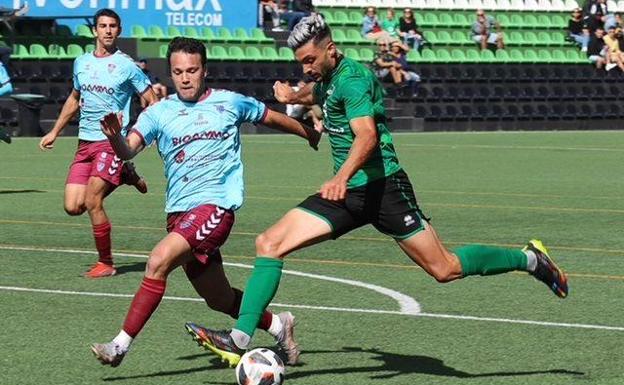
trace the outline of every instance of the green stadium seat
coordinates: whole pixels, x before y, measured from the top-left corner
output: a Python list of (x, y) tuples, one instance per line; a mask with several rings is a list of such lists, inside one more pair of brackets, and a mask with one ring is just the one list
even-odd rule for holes
[(422, 61), (421, 54), (416, 50), (410, 50), (407, 55), (407, 61), (411, 63), (414, 63)]
[(263, 56), (261, 52), (258, 48), (259, 47), (251, 46), (247, 46), (245, 49), (245, 54), (247, 58), (247, 60), (260, 61), (264, 60)]
[(167, 40), (167, 39), (163, 31), (160, 26), (155, 25), (151, 25), (148, 29), (148, 33), (147, 34), (149, 38), (159, 40)]
[(552, 15), (551, 18), (551, 26), (554, 28), (566, 28), (568, 24), (566, 19), (560, 15)]
[(273, 61), (279, 61), (280, 57), (277, 51), (274, 47), (270, 46), (264, 46), (266, 47), (262, 47), (262, 53), (264, 60)]
[(344, 31), (345, 30), (339, 29), (334, 29), (336, 30), (332, 30), (332, 37), (334, 41), (340, 44), (340, 43), (344, 43), (348, 41), (348, 40)]
[(363, 19), (363, 15), (361, 12), (355, 11), (350, 11), (349, 14), (349, 18), (350, 24), (355, 25), (359, 25), (362, 23)]
[(460, 13), (456, 13), (454, 17), (454, 23), (453, 25), (457, 27), (468, 27), (472, 24), (471, 23), (465, 15)]
[(476, 49), (472, 48), (467, 50), (466, 50), (465, 54), (467, 63), (476, 63), (481, 61), (481, 57), (480, 52)]
[(523, 52), (524, 62), (534, 63), (538, 63), (540, 60), (535, 50), (531, 49), (525, 49)]
[(326, 22), (326, 23), (330, 25), (330, 27), (334, 25), (334, 18), (333, 11), (329, 10), (323, 10), (322, 13)]
[(510, 51), (509, 49), (509, 54), (510, 62), (520, 63), (524, 63), (525, 61), (524, 56), (522, 51), (518, 49), (511, 49)]
[(438, 59), (436, 54), (433, 50), (426, 48), (428, 49), (423, 49), (421, 53), (421, 57), (423, 62), (434, 63), (438, 61)]
[(72, 58), (76, 58), (84, 54), (84, 51), (82, 47), (76, 44), (69, 44), (67, 47), (66, 51), (67, 57)]
[(360, 61), (361, 60), (359, 54), (359, 53), (356, 49), (352, 48), (346, 48), (344, 52), (345, 56), (350, 58), (354, 60)]
[(372, 49), (368, 48), (361, 48), (359, 51), (359, 55), (361, 60), (365, 62), (372, 62), (374, 57), (374, 52)]
[(49, 45), (48, 44), (47, 52), (50, 60), (51, 59), (56, 59), (58, 60), (67, 59), (68, 57), (67, 53), (63, 46), (54, 43)]
[(437, 35), (434, 31), (428, 30), (427, 30), (423, 32), (423, 36), (424, 36), (426, 40), (433, 44), (436, 44), (440, 42), (438, 39)]
[(538, 55), (538, 59), (540, 63), (550, 63), (553, 61), (552, 56), (550, 50), (546, 49), (539, 49), (537, 53)]
[(29, 55), (28, 49), (23, 45), (21, 44), (15, 44), (14, 46), (13, 44), (13, 49), (12, 58), (17, 59), (23, 59), (28, 57)]
[(215, 35), (212, 29), (208, 27), (203, 27), (201, 31), (201, 35), (203, 40), (215, 40)]
[(419, 12), (415, 12), (414, 14), (414, 18), (416, 22), (416, 24), (420, 26), (424, 25), (425, 21), (424, 16)]
[(540, 45), (553, 45), (553, 43), (551, 41), (550, 34), (542, 31), (537, 33), (537, 44)]
[(521, 15), (517, 14), (513, 14), (510, 16), (509, 23), (509, 27), (521, 27), (525, 26), (524, 20)]
[(267, 37), (262, 29), (259, 28), (255, 28), (251, 30), (251, 39), (257, 43), (268, 43), (273, 42), (273, 39)]
[(245, 53), (241, 47), (239, 46), (230, 46), (228, 49), (228, 60), (242, 61), (247, 59)]
[(506, 26), (507, 28), (512, 26), (512, 24), (508, 16), (504, 14), (497, 14), (496, 17), (496, 19), (504, 29)]
[(253, 40), (248, 34), (246, 29), (242, 28), (237, 28), (234, 32), (233, 37), (238, 41), (242, 43), (249, 43), (254, 42), (254, 38)]
[(451, 35), (448, 31), (443, 30), (436, 33), (438, 43), (442, 44), (446, 44), (450, 45), (454, 43), (454, 41)]
[(575, 48), (576, 49), (572, 49), (566, 50), (566, 55), (567, 63), (585, 63), (589, 62), (585, 54), (579, 51)]
[(481, 53), (481, 61), (485, 63), (491, 63), (496, 62), (496, 58), (494, 54), (491, 50), (487, 49), (488, 50), (482, 50)]
[(438, 16), (438, 25), (442, 27), (451, 27), (455, 26), (455, 23), (453, 18), (450, 14), (446, 13), (443, 13)]
[(452, 58), (450, 52), (445, 49), (437, 49), (436, 52), (436, 60), (439, 62), (445, 63), (452, 62)]
[(78, 36), (90, 38), (93, 38), (94, 36), (91, 29), (88, 26), (84, 25), (81, 24), (76, 27), (76, 35)]
[(198, 39), (200, 38), (199, 34), (196, 28), (192, 27), (185, 27), (184, 30), (184, 36), (191, 38)]
[(563, 32), (555, 31), (550, 33), (550, 40), (553, 45), (558, 46), (563, 46), (568, 44), (568, 43), (565, 39), (565, 35)]
[(93, 44), (87, 44), (84, 49), (85, 53), (90, 53), (95, 51), (95, 45)]
[(525, 45), (535, 46), (538, 45), (538, 41), (537, 36), (534, 32), (530, 31), (527, 31), (523, 33), (523, 37)]
[(502, 49), (498, 49), (496, 52), (495, 57), (496, 55), (496, 61), (502, 63), (506, 63), (510, 62), (511, 58), (510, 59), (509, 54), (506, 50)]
[(31, 44), (29, 48), (29, 56), (30, 58), (42, 60), (51, 58), (48, 53), (46, 49), (43, 45), (39, 44)]
[(451, 35), (452, 41), (453, 39), (454, 44), (463, 45), (470, 45), (474, 44), (474, 41), (469, 38), (466, 32), (462, 31), (452, 31)]
[(212, 45), (210, 49), (210, 53), (209, 57), (210, 59), (219, 60), (226, 60), (230, 57), (227, 51), (224, 46), (218, 45)]
[(567, 61), (566, 55), (565, 54), (562, 50), (558, 49), (554, 49), (553, 51), (552, 49), (552, 62), (555, 63), (566, 63)]
[(436, 27), (439, 26), (439, 21), (435, 13), (428, 12), (424, 14), (424, 18), (423, 25), (426, 26)]
[(169, 26), (167, 30), (167, 36), (169, 39), (173, 39), (173, 38), (182, 36), (182, 34), (180, 30), (177, 27), (173, 26)]
[(537, 23), (536, 27), (543, 28), (552, 28), (551, 22), (551, 18), (549, 16), (542, 14), (537, 16)]
[(523, 19), (524, 19), (523, 25), (525, 28), (528, 27), (535, 28), (533, 27), (538, 27), (540, 26), (537, 19), (535, 15), (531, 14), (526, 14)]
[(162, 45), (160, 45), (159, 50), (159, 58), (166, 58), (168, 47), (167, 43)]
[(295, 60), (294, 54), (292, 50), (290, 48), (286, 47), (280, 47), (278, 51), (279, 56), (281, 60), (286, 61), (291, 61)]
[(370, 45), (371, 41), (364, 38), (361, 34), (359, 30), (352, 29), (348, 29), (346, 33), (347, 41), (351, 42), (355, 44)]
[(139, 25), (133, 25), (131, 28), (131, 37), (135, 38), (140, 39), (146, 38), (147, 36), (146, 32), (143, 26)]
[(337, 25), (349, 25), (350, 23), (350, 19), (346, 12), (342, 11), (335, 11), (333, 15), (333, 19), (332, 24)]
[(217, 40), (222, 41), (236, 41), (236, 40), (232, 35), (229, 29), (225, 27), (219, 27), (217, 30), (217, 35), (216, 33)]
[(506, 40), (508, 44), (517, 45), (523, 45), (525, 42), (521, 32), (516, 31), (512, 31), (507, 35), (507, 39)]
[(466, 63), (467, 59), (463, 51), (460, 49), (455, 48), (451, 50), (450, 54), (451, 58), (451, 62), (460, 63)]

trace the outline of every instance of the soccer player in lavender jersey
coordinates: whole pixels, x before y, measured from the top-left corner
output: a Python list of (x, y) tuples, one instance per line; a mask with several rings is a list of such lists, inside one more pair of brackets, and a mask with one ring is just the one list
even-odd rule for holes
[(86, 210), (90, 216), (95, 243), (99, 256), (98, 262), (85, 273), (85, 277), (96, 278), (111, 276), (116, 273), (111, 251), (111, 225), (103, 205), (104, 199), (122, 183), (133, 185), (143, 194), (148, 190), (145, 181), (137, 175), (131, 163), (123, 163), (114, 153), (106, 137), (100, 130), (100, 120), (111, 110), (124, 112), (124, 127), (128, 124), (129, 110), (132, 95), (136, 92), (150, 105), (158, 100), (151, 87), (148, 79), (130, 57), (118, 50), (116, 41), (121, 32), (121, 22), (119, 16), (111, 9), (102, 9), (95, 14), (93, 32), (96, 38), (96, 50), (92, 53), (87, 53), (77, 58), (74, 63), (73, 89), (63, 107), (59, 117), (51, 131), (41, 139), (39, 146), (42, 150), (52, 149), (55, 141), (61, 132), (75, 114), (80, 111), (78, 147), (66, 180), (64, 204), (65, 211), (72, 216), (82, 215)]
[[(121, 136), (121, 126), (115, 114), (109, 114), (102, 120), (102, 129), (109, 139), (116, 154), (122, 159), (130, 159), (155, 141), (164, 164), (167, 182), (166, 205), (168, 235), (157, 244), (150, 254), (142, 283), (132, 302), (121, 331), (110, 343), (92, 345), (92, 351), (103, 364), (117, 366), (128, 350), (131, 343), (146, 323), (159, 304), (164, 294), (168, 275), (179, 266), (183, 266), (187, 276), (198, 293), (212, 309), (237, 317), (242, 296), (241, 290), (231, 288), (224, 273), (219, 248), (226, 241), (234, 222), (234, 213), (243, 203), (243, 165), (241, 161), (241, 141), (239, 127), (243, 122), (262, 123), (270, 127), (306, 138), (314, 149), (320, 138), (319, 133), (280, 113), (274, 112), (257, 100), (229, 91), (206, 88), (204, 80), (207, 74), (205, 45), (198, 40), (178, 37), (169, 44), (167, 56), (176, 93), (149, 107), (141, 113), (136, 124), (127, 137)], [(264, 311), (258, 326), (273, 335), (287, 355), (289, 364), (297, 363), (299, 350), (293, 338), (294, 317), (288, 312), (277, 315)]]
[(247, 283), (238, 320), (233, 331), (217, 331), (195, 326), (204, 338), (202, 342), (224, 359), (235, 365), (249, 344), (261, 315), (277, 291), (283, 266), (283, 258), (294, 251), (330, 239), (334, 239), (367, 224), (371, 224), (379, 231), (394, 239), (400, 248), (426, 272), (440, 282), (447, 282), (473, 275), (493, 275), (516, 270), (527, 271), (550, 288), (558, 297), (565, 298), (568, 292), (567, 278), (548, 256), (545, 248), (540, 241), (531, 240), (523, 250), (479, 245), (469, 245), (450, 251), (443, 244), (428, 219), (420, 209), (410, 181), (400, 165), (386, 121), (383, 103), (383, 87), (370, 70), (356, 61), (342, 55), (332, 40), (330, 30), (320, 15), (303, 18), (290, 35), (288, 44), (303, 67), (304, 73), (317, 81), (295, 92), (288, 84), (277, 82), (274, 87), (276, 99), (282, 103), (294, 104), (321, 105), (324, 113), (323, 124), (331, 145), (335, 175), (321, 186), (319, 193), (310, 196), (286, 214), (275, 224), (256, 238), (257, 259), (252, 274)]

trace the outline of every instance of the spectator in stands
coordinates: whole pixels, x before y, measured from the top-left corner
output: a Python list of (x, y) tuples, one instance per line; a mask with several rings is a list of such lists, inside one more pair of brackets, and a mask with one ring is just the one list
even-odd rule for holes
[(378, 49), (373, 59), (371, 66), (377, 78), (381, 80), (385, 79), (390, 75), (394, 84), (399, 84), (402, 82), (401, 65), (395, 61), (395, 56), (389, 51), (390, 38), (385, 37), (377, 41)]
[(606, 60), (607, 52), (603, 38), (604, 34), (604, 30), (599, 26), (594, 32), (589, 41), (587, 53), (589, 61), (594, 64), (597, 69), (600, 69), (607, 64), (607, 58)]
[(268, 18), (270, 18), (272, 22), (272, 31), (282, 31), (282, 28), (280, 26), (281, 20), (280, 18), (281, 10), (278, 4), (273, 0), (259, 0), (259, 15), (260, 19), (259, 21), (259, 25), (264, 26), (264, 21)]
[(568, 26), (568, 35), (570, 39), (580, 45), (582, 52), (587, 52), (587, 48), (589, 43), (590, 38), (590, 34), (589, 30), (586, 25), (583, 16), (581, 8), (575, 8), (572, 12), (571, 18), (569, 19)]
[(476, 20), (473, 24), (472, 29), (473, 40), (480, 45), (482, 50), (488, 49), (488, 45), (495, 45), (499, 49), (504, 48), (504, 43), (503, 36), (500, 25), (492, 16), (487, 16), (483, 10), (479, 9), (476, 13)]
[(616, 34), (616, 29), (613, 27), (607, 31), (607, 35), (602, 38), (607, 49), (607, 64), (605, 68), (609, 70), (616, 65), (622, 70), (624, 71), (624, 53), (620, 49), (618, 40)]
[(362, 36), (368, 39), (374, 40), (385, 39), (389, 38), (388, 32), (383, 31), (380, 25), (376, 13), (376, 7), (367, 7), (363, 20), (362, 27)]
[(298, 22), (303, 18), (311, 15), (315, 10), (311, 0), (292, 0), (292, 7), (289, 11), (282, 13), (280, 17), (288, 23), (288, 30), (291, 31)]
[(419, 31), (411, 8), (405, 8), (403, 15), (399, 20), (399, 35), (403, 40), (404, 43), (416, 50), (420, 50), (425, 41), (422, 32)]
[(420, 77), (409, 65), (407, 59), (407, 53), (411, 49), (407, 45), (402, 43), (399, 39), (393, 39), (390, 43), (390, 52), (394, 57), (395, 63), (400, 64), (396, 67), (400, 74), (402, 83), (407, 83), (411, 89), (411, 94), (416, 96), (418, 83), (421, 81)]
[(4, 63), (0, 62), (0, 97), (7, 95), (13, 92), (13, 87), (8, 72), (5, 67)]
[(400, 23), (395, 17), (395, 12), (393, 8), (388, 8), (386, 15), (386, 19), (382, 21), (381, 26), (383, 31), (387, 32), (390, 37), (399, 37)]
[[(308, 106), (299, 104), (286, 104), (286, 115), (295, 119), (300, 120), (311, 120), (315, 128), (318, 132), (322, 132), (323, 128), (322, 123), (322, 112), (321, 108), (317, 105)], [(300, 80), (296, 86), (292, 87), (295, 92), (301, 89), (306, 86), (307, 82)]]
[(604, 28), (604, 23), (606, 19), (606, 15), (608, 14), (608, 10), (606, 0), (598, 0), (590, 5), (587, 18), (587, 24), (591, 32), (595, 32), (599, 28)]
[(612, 28), (616, 28), (615, 29), (623, 27), (622, 21), (620, 13), (617, 13), (613, 14), (608, 14), (605, 19), (604, 26), (605, 31), (607, 31)]
[[(136, 63), (141, 69), (143, 73), (147, 76), (150, 81), (153, 90), (159, 100), (165, 98), (168, 94), (166, 85), (161, 84), (159, 78), (157, 77), (149, 70), (148, 66), (147, 59), (143, 58)], [(145, 98), (141, 98), (141, 104), (142, 108), (146, 107), (148, 103), (143, 99)]]

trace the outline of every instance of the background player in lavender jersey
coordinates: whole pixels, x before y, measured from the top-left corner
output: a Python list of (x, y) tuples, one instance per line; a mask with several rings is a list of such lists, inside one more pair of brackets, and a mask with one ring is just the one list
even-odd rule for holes
[(128, 123), (129, 111), (132, 96), (136, 91), (150, 105), (158, 100), (151, 87), (148, 79), (130, 57), (118, 50), (116, 41), (121, 32), (121, 22), (119, 16), (111, 9), (102, 9), (95, 14), (93, 32), (96, 38), (96, 50), (92, 53), (87, 53), (77, 58), (74, 63), (73, 88), (52, 130), (42, 138), (39, 145), (42, 150), (51, 149), (57, 137), (75, 114), (80, 110), (79, 135), (78, 149), (69, 170), (65, 188), (64, 208), (69, 215), (76, 216), (88, 211), (91, 220), (94, 239), (99, 256), (98, 262), (85, 273), (86, 277), (95, 278), (110, 276), (116, 274), (111, 251), (111, 225), (103, 206), (104, 198), (122, 183), (134, 185), (142, 194), (148, 191), (145, 181), (137, 175), (131, 163), (124, 163), (116, 156), (106, 137), (101, 131), (99, 122), (110, 110), (122, 112), (124, 128)]
[[(226, 241), (234, 221), (234, 213), (243, 203), (243, 165), (241, 159), (241, 144), (239, 127), (243, 122), (262, 123), (270, 127), (305, 138), (315, 150), (320, 137), (319, 133), (282, 114), (271, 110), (255, 99), (225, 90), (207, 89), (204, 80), (207, 74), (205, 46), (198, 40), (178, 37), (169, 44), (167, 56), (171, 75), (177, 93), (148, 108), (140, 115), (136, 125), (126, 137), (121, 134), (122, 126), (118, 115), (110, 113), (102, 121), (102, 129), (120, 159), (130, 159), (156, 140), (159, 153), (164, 163), (167, 182), (166, 205), (168, 235), (157, 244), (150, 254), (142, 283), (132, 302), (121, 331), (111, 342), (92, 345), (92, 351), (104, 365), (118, 366), (132, 342), (158, 306), (165, 292), (167, 276), (178, 266), (182, 266), (195, 289), (211, 308), (230, 315), (234, 318), (238, 316), (242, 292), (231, 287), (224, 273), (219, 248)], [(287, 355), (287, 363), (295, 364), (300, 351), (293, 338), (294, 317), (288, 312), (277, 315), (265, 311), (258, 326), (272, 334)]]

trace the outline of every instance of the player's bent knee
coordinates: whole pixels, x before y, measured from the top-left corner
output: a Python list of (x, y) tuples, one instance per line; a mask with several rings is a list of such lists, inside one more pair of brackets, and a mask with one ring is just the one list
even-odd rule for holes
[(71, 216), (77, 216), (81, 215), (86, 211), (86, 207), (83, 205), (66, 205), (65, 204), (64, 209), (67, 214)]
[(85, 203), (86, 209), (89, 211), (97, 210), (101, 210), (103, 207), (103, 200), (98, 196), (92, 196), (86, 198)]
[(258, 255), (270, 257), (279, 257), (278, 253), (281, 242), (272, 238), (265, 233), (262, 233), (257, 237), (255, 242), (256, 248), (256, 252)]
[(171, 264), (168, 258), (161, 256), (161, 254), (151, 254), (147, 261), (145, 274), (147, 278), (155, 279), (166, 280), (167, 276), (170, 271)]

